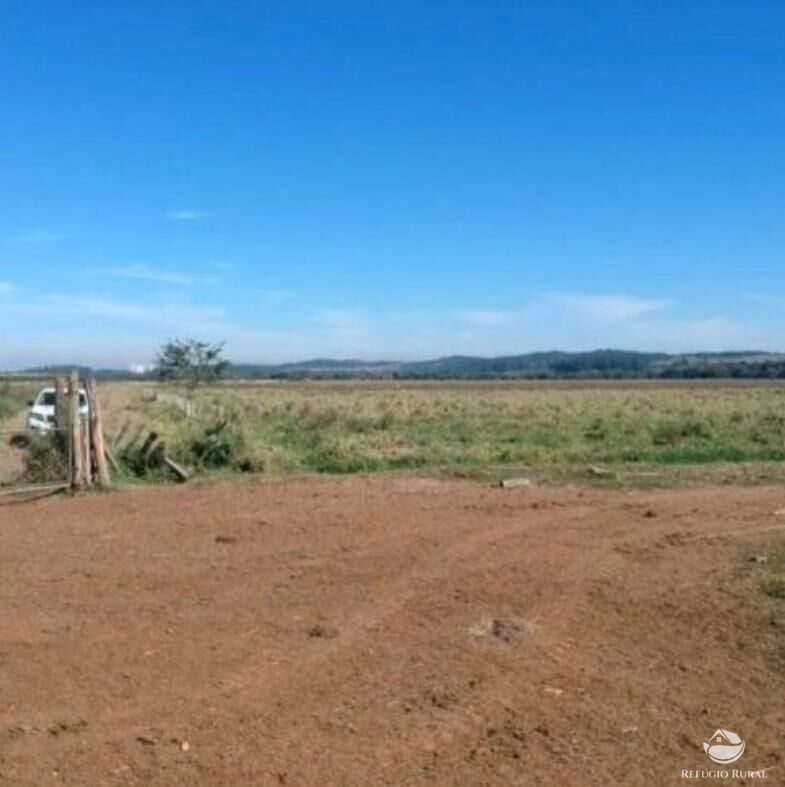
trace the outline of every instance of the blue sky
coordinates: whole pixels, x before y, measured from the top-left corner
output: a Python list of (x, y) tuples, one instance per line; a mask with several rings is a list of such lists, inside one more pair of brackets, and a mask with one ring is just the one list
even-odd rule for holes
[(785, 8), (781, 2), (666, 1), (434, 2), (246, 2), (242, 0), (138, 0), (128, 3), (4, 0), (0, 19), (0, 367), (76, 361), (105, 365), (144, 362), (170, 336), (224, 339), (233, 359), (267, 361), (323, 356), (419, 358), (452, 353), (500, 354), (550, 348), (585, 349), (601, 346), (678, 351), (753, 348), (785, 350), (785, 156)]

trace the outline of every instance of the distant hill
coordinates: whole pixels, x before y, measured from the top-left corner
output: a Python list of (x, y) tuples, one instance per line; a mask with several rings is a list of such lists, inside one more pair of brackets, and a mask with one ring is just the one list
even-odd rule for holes
[(290, 364), (259, 366), (248, 364), (231, 366), (231, 376), (251, 378), (295, 379), (378, 378), (405, 379), (528, 379), (653, 378), (785, 378), (785, 355), (755, 351), (682, 354), (651, 353), (610, 349), (601, 349), (587, 352), (548, 351), (496, 357), (450, 356), (426, 361), (406, 362), (320, 359)]
[[(612, 349), (600, 349), (586, 352), (549, 351), (494, 357), (454, 356), (414, 362), (322, 358), (282, 364), (262, 364), (240, 363), (230, 365), (229, 377), (240, 379), (538, 379), (627, 379), (631, 378), (686, 379), (716, 378), (785, 379), (785, 354), (758, 351), (706, 352), (683, 354), (652, 353)], [(105, 379), (134, 377), (141, 380), (152, 376), (133, 375), (125, 371), (109, 369), (91, 370), (80, 366), (80, 371)], [(64, 373), (72, 368), (66, 364), (26, 370), (31, 374), (51, 374)]]

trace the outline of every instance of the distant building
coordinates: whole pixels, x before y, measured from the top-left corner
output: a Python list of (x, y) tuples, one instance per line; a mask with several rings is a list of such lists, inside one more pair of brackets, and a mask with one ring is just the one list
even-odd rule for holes
[(130, 367), (131, 374), (138, 375), (144, 375), (150, 370), (150, 366), (145, 364), (132, 364)]

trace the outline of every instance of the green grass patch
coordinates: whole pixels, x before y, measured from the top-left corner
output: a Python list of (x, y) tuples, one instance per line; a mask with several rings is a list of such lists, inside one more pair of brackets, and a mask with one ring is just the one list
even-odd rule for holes
[[(770, 597), (777, 600), (785, 601), (785, 543), (780, 548), (768, 556), (768, 561), (766, 565), (766, 576), (763, 583), (763, 590)], [(785, 614), (785, 603), (780, 613)]]
[[(216, 386), (196, 392), (196, 418), (187, 418), (170, 405), (154, 401), (138, 387), (118, 385), (112, 388), (113, 418), (158, 431), (165, 439), (168, 453), (182, 464), (208, 472), (218, 471), (354, 473), (412, 469), (429, 470), (488, 468), (501, 465), (531, 467), (550, 477), (568, 477), (595, 465), (634, 470), (647, 468), (680, 475), (683, 468), (715, 467), (724, 474), (728, 465), (785, 463), (785, 387), (630, 387), (542, 388), (508, 385), (431, 385), (286, 383), (260, 386)], [(221, 436), (209, 432), (218, 421), (226, 424)]]

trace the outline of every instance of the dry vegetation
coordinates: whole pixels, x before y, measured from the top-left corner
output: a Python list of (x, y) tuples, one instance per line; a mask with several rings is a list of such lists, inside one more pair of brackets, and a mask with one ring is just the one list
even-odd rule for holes
[(35, 390), (33, 386), (27, 383), (13, 383), (6, 381), (0, 381), (0, 424), (18, 412), (24, 405), (27, 399), (31, 398)]
[(134, 428), (151, 427), (164, 436), (170, 453), (180, 462), (207, 470), (226, 470), (280, 474), (292, 472), (346, 473), (412, 469), (468, 473), (520, 468), (551, 478), (574, 475), (599, 465), (623, 474), (652, 470), (670, 480), (696, 474), (703, 479), (719, 472), (734, 480), (774, 480), (785, 473), (785, 386), (564, 386), (392, 384), (344, 384), (311, 382), (252, 386), (228, 385), (200, 389), (195, 396), (196, 416), (189, 418), (165, 396), (173, 390), (125, 383), (104, 388), (113, 427), (129, 420)]

